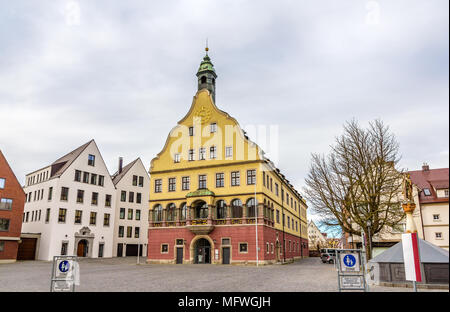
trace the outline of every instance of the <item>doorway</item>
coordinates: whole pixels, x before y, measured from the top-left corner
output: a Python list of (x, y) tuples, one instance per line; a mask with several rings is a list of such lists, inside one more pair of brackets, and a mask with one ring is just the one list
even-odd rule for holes
[(199, 264), (207, 264), (211, 263), (211, 256), (210, 258), (211, 247), (209, 241), (203, 238), (200, 238), (195, 244), (195, 250), (194, 257), (195, 255), (194, 263)]
[(176, 250), (176, 264), (183, 264), (183, 247), (177, 247)]
[(123, 257), (123, 244), (121, 243), (120, 242), (117, 246), (117, 257)]
[(230, 264), (230, 247), (223, 247), (222, 250), (222, 264)]
[(80, 240), (77, 247), (77, 256), (80, 257), (86, 257), (88, 253), (88, 244), (87, 240), (83, 240), (85, 239), (81, 240)]

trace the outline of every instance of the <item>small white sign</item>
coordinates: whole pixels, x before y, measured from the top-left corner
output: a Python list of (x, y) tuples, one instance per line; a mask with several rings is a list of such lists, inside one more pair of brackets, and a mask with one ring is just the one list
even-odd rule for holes
[(359, 254), (357, 253), (340, 253), (340, 268), (342, 272), (360, 272), (360, 267)]
[(345, 276), (341, 276), (341, 287), (342, 289), (347, 288), (364, 288), (362, 276), (355, 276), (347, 275)]
[(215, 249), (215, 260), (218, 260), (219, 258), (219, 250), (217, 249)]

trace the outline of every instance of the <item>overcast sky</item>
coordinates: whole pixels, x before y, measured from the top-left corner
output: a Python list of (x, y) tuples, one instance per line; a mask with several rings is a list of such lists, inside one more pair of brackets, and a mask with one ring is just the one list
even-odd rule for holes
[(327, 153), (336, 136), (341, 135), (343, 123), (355, 117), (363, 125), (377, 118), (382, 119), (397, 136), (402, 156), (401, 166), (410, 170), (419, 169), (424, 161), (432, 168), (448, 167), (449, 163), (449, 63), (449, 3), (445, 0), (420, 0), (276, 1), (185, 1), (39, 0), (0, 0), (0, 147), (22, 184), (25, 174), (45, 166), (91, 139), (95, 139), (111, 173), (116, 170), (118, 157), (123, 155), (125, 164), (140, 156), (148, 169), (151, 160), (162, 148), (169, 132), (188, 111), (197, 87), (196, 72), (204, 54), (205, 39), (209, 38), (210, 55), (218, 75), (216, 100), (218, 107), (237, 119), (240, 125), (279, 125), (278, 166), (300, 193), (310, 164), (311, 153)]

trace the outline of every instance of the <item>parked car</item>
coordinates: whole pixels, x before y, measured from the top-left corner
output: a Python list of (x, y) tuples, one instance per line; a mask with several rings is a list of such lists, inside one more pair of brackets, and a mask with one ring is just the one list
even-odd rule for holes
[(331, 264), (335, 263), (336, 255), (336, 250), (327, 248), (328, 249), (321, 249), (321, 259), (323, 263), (327, 263)]

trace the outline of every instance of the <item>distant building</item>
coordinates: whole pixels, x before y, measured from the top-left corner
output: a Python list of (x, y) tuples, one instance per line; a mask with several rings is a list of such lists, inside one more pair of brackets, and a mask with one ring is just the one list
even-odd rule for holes
[(319, 249), (324, 248), (325, 248), (327, 241), (326, 233), (322, 233), (315, 223), (311, 220), (308, 224), (308, 237), (309, 247), (310, 253), (315, 251), (319, 251)]
[(112, 257), (116, 199), (115, 187), (101, 154), (94, 140), (91, 140), (47, 166), (26, 175), (25, 187), (26, 199), (25, 208), (23, 216), (22, 241), (29, 247), (23, 250), (22, 257), (28, 259), (51, 260), (54, 255), (74, 255), (91, 258), (104, 257)]
[(9, 165), (1, 150), (0, 151), (0, 263), (11, 262), (16, 261), (18, 248), (19, 246), (22, 223), (22, 216), (24, 208), (25, 196), (21, 186)]
[(135, 160), (123, 167), (123, 161), (120, 157), (118, 171), (112, 176), (113, 182), (116, 188), (116, 208), (114, 226), (113, 255), (118, 257), (129, 256), (146, 255), (148, 239), (148, 216), (149, 194), (150, 185), (149, 184), (149, 176), (140, 158)]
[(413, 215), (418, 231), (419, 237), (439, 247), (449, 250), (449, 168), (431, 169), (425, 163), (421, 170), (411, 171), (409, 173), (414, 187), (413, 192), (416, 208)]

